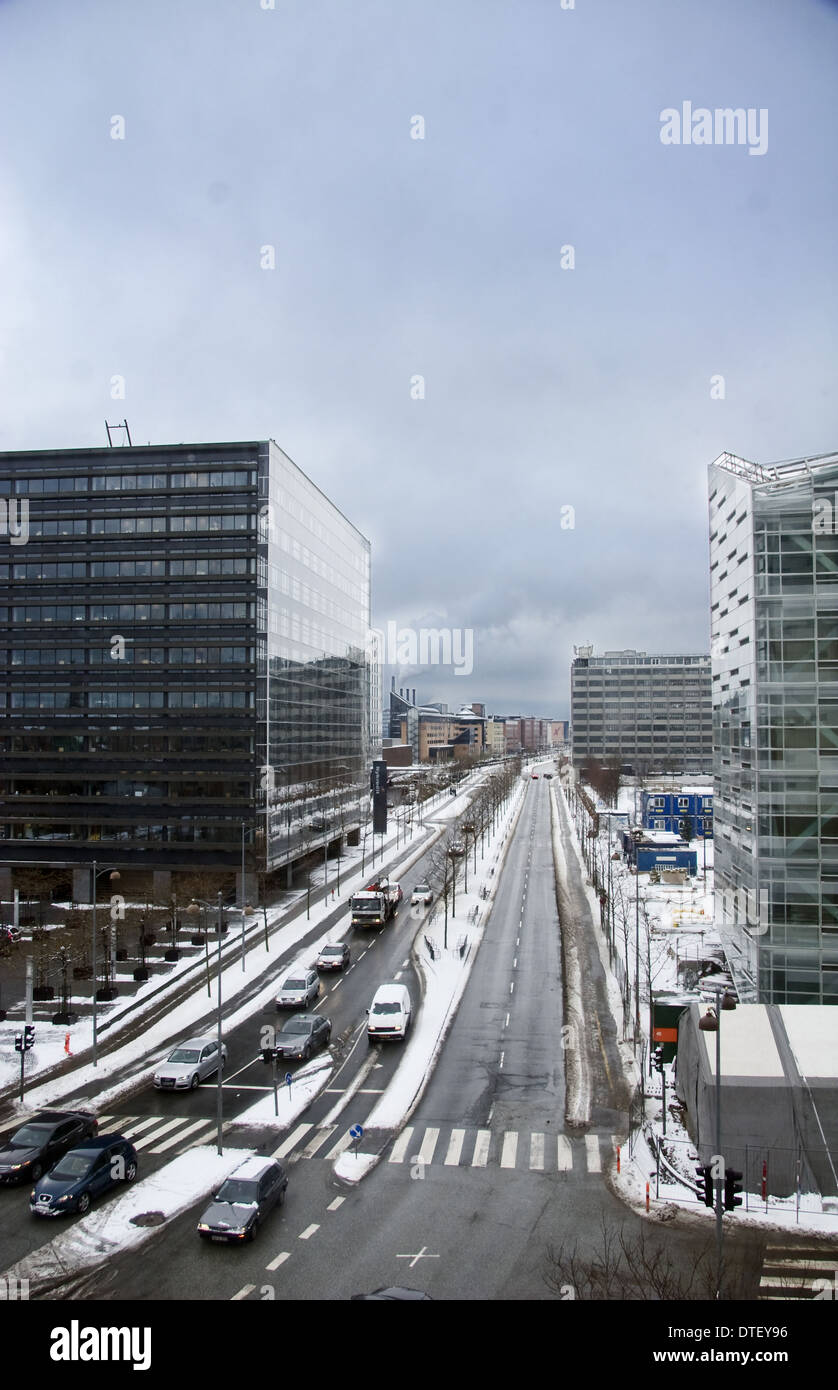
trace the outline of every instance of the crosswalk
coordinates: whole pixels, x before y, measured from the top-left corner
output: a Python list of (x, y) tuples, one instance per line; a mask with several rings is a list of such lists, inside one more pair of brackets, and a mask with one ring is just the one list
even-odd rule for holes
[(811, 1300), (815, 1299), (834, 1300), (838, 1297), (838, 1252), (817, 1248), (809, 1248), (776, 1242), (767, 1245), (764, 1254), (758, 1298), (762, 1300)]
[[(187, 1115), (169, 1119), (162, 1115), (138, 1116), (119, 1114), (97, 1115), (99, 1133), (104, 1134), (110, 1131), (120, 1134), (129, 1139), (137, 1151), (173, 1157), (189, 1148), (208, 1142), (216, 1134), (217, 1123), (215, 1119), (205, 1119), (191, 1120)], [(224, 1132), (228, 1129), (231, 1122), (227, 1120), (222, 1127)]]

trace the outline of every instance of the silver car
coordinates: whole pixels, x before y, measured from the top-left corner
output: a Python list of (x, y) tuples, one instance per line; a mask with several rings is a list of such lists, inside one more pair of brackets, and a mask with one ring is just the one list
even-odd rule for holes
[[(158, 1089), (174, 1090), (179, 1089), (194, 1089), (207, 1077), (216, 1073), (219, 1068), (217, 1040), (206, 1038), (189, 1039), (177, 1047), (165, 1062), (154, 1071), (153, 1086)], [(226, 1045), (222, 1044), (221, 1053), (221, 1067), (226, 1063), (227, 1055)]]
[(308, 969), (294, 973), (285, 979), (276, 998), (276, 1009), (292, 1008), (296, 1010), (306, 1010), (317, 1000), (320, 989), (319, 977), (314, 970)]

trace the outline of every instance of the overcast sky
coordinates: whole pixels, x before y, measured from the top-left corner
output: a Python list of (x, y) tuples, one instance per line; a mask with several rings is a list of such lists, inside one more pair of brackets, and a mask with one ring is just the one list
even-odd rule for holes
[[(491, 711), (567, 715), (572, 644), (678, 651), (709, 650), (706, 465), (724, 449), (763, 463), (838, 449), (836, 214), (838, 4), (824, 0), (575, 0), (422, 0), (231, 0), (0, 0), (0, 392), (0, 450), (106, 444), (103, 421), (128, 419), (135, 443), (273, 438), (373, 542), (373, 622), (474, 630), (474, 673), (457, 678), (450, 667), (400, 673), (424, 700), (484, 700)], [(751, 108), (760, 145), (662, 144), (662, 110)], [(125, 400), (110, 398), (114, 376), (125, 377)]]

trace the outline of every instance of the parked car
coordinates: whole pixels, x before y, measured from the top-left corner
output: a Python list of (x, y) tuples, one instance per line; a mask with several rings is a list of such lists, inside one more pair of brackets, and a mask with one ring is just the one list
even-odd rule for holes
[(95, 1118), (86, 1112), (43, 1111), (37, 1114), (0, 1146), (0, 1185), (28, 1181), (36, 1181), (68, 1151), (88, 1139), (96, 1138), (99, 1126)]
[(316, 1014), (298, 1013), (289, 1018), (276, 1037), (274, 1048), (262, 1048), (262, 1060), (267, 1063), (274, 1057), (281, 1058), (308, 1060), (314, 1050), (329, 1043), (332, 1029), (331, 1021)]
[(137, 1152), (131, 1142), (119, 1134), (109, 1134), (91, 1139), (69, 1151), (37, 1182), (30, 1195), (30, 1211), (38, 1217), (53, 1217), (75, 1212), (83, 1214), (89, 1209), (92, 1199), (120, 1184), (133, 1182), (138, 1172)]
[(430, 886), (426, 883), (419, 883), (414, 887), (411, 898), (411, 905), (422, 904), (426, 905), (431, 903), (433, 899), (433, 894)]
[(273, 1207), (284, 1204), (288, 1180), (285, 1170), (277, 1160), (252, 1155), (232, 1172), (214, 1195), (211, 1203), (200, 1219), (197, 1229), (201, 1238), (214, 1241), (242, 1242), (253, 1239), (257, 1228)]
[(539, 774), (537, 773), (532, 773), (531, 776), (532, 780), (538, 780), (539, 778)]
[[(162, 1065), (155, 1070), (153, 1080), (154, 1088), (168, 1090), (197, 1088), (201, 1081), (218, 1072), (218, 1040), (204, 1037), (191, 1039), (179, 1045)], [(226, 1045), (222, 1044), (221, 1055), (222, 1070), (227, 1060)]]
[(339, 970), (345, 968), (350, 963), (350, 948), (345, 942), (330, 943), (323, 947), (318, 956), (315, 964), (316, 970)]
[(549, 772), (547, 772), (543, 774), (543, 775), (545, 779), (552, 779), (553, 777), (553, 773)]
[(23, 934), (21, 928), (13, 925), (5, 925), (0, 928), (0, 943), (5, 943), (10, 946), (19, 944), (22, 939)]
[(411, 1000), (406, 986), (397, 982), (391, 982), (380, 986), (374, 996), (368, 1015), (367, 1033), (369, 1042), (406, 1037), (411, 1017)]
[(278, 1010), (283, 1008), (306, 1009), (310, 1007), (319, 996), (320, 984), (316, 971), (310, 969), (290, 976), (283, 982), (276, 998), (276, 1006)]

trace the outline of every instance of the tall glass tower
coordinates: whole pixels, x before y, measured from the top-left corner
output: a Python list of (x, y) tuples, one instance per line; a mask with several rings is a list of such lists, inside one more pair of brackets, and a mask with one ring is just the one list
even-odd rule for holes
[(712, 685), (713, 693), (716, 918), (742, 1000), (768, 1003), (838, 1003), (838, 514), (838, 453), (762, 467), (725, 453), (709, 466)]

